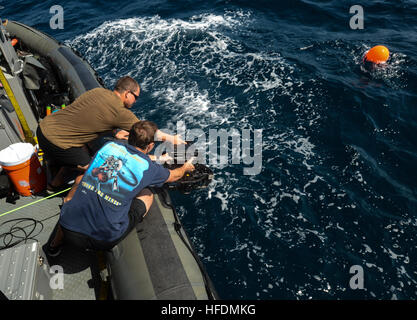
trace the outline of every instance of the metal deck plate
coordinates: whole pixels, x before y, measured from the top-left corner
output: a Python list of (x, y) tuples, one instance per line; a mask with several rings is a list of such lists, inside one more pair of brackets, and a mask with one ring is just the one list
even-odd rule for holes
[[(75, 249), (64, 246), (62, 254), (55, 258), (47, 258), (50, 267), (56, 265), (62, 267), (63, 273), (63, 289), (56, 289), (52, 290), (52, 300), (96, 300), (99, 296), (100, 280), (96, 254), (92, 252), (81, 252)], [(28, 234), (30, 239), (27, 243), (38, 241), (41, 245), (44, 252), (47, 243), (58, 221), (60, 209), (59, 205), (63, 202), (60, 196), (45, 200), (0, 217), (0, 234), (2, 235), (10, 231), (12, 227), (23, 229), (14, 231), (15, 236), (20, 237), (24, 236), (23, 230)], [(0, 199), (0, 215), (6, 212), (44, 198), (41, 195), (36, 197), (21, 197), (17, 200), (15, 205), (6, 202), (6, 198)], [(10, 241), (10, 236), (6, 236), (5, 240), (3, 236), (0, 239), (0, 248), (4, 247), (5, 243)], [(15, 238), (11, 242), (19, 240)], [(55, 274), (51, 272), (51, 277)]]

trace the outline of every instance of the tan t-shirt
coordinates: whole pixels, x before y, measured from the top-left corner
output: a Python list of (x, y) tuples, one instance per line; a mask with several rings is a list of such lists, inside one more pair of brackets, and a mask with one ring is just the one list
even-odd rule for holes
[(45, 137), (52, 143), (61, 148), (66, 149), (72, 147), (80, 147), (94, 139), (101, 133), (117, 128), (123, 129), (129, 131), (133, 124), (140, 120), (128, 109), (124, 105), (120, 98), (112, 91), (102, 88), (96, 88), (86, 92), (79, 97), (71, 104), (64, 109), (54, 113), (44, 118), (40, 123), (40, 127)]

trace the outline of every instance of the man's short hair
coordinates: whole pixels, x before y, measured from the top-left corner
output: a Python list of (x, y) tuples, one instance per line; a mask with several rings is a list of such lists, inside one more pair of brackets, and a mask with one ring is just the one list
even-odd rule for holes
[(139, 85), (136, 80), (129, 76), (124, 76), (118, 80), (114, 88), (114, 90), (120, 93), (122, 93), (125, 91), (131, 91), (135, 92), (139, 87)]
[(157, 125), (151, 121), (143, 120), (145, 121), (140, 121), (134, 124), (130, 130), (129, 135), (128, 142), (130, 145), (144, 149), (151, 143), (155, 141), (154, 140), (155, 134), (158, 129)]

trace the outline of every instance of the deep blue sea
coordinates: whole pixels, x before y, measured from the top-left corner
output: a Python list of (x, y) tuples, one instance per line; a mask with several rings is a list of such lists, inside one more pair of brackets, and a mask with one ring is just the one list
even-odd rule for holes
[[(262, 171), (256, 175), (245, 175), (243, 169), (248, 165), (227, 163), (211, 166), (215, 174), (214, 182), (207, 188), (185, 195), (176, 192), (172, 194), (182, 222), (222, 299), (417, 299), (417, 102), (417, 1), (365, 1), (264, 1), (172, 1), (168, 0), (66, 1), (0, 0), (0, 16), (33, 26), (79, 50), (111, 89), (120, 76), (129, 75), (137, 79), (143, 89), (134, 109), (139, 118), (155, 121), (160, 128), (175, 129), (177, 121), (183, 121), (188, 129), (197, 128), (209, 133), (209, 129), (262, 129)], [(362, 58), (366, 51), (378, 44), (386, 45), (391, 53), (387, 66), (371, 70), (363, 69)], [(49, 8), (59, 3), (64, 9), (64, 29), (51, 29)], [(364, 12), (364, 29), (351, 29), (349, 22), (353, 15), (348, 11), (352, 5), (362, 5)], [(351, 278), (360, 273), (350, 272), (353, 265), (363, 269), (363, 288), (352, 289)]]

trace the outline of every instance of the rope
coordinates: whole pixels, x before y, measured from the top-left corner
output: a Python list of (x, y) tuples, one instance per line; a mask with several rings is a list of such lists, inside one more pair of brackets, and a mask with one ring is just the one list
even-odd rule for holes
[(70, 187), (68, 188), (63, 190), (49, 196), (35, 201), (17, 208), (11, 210), (7, 212), (0, 214), (0, 217), (4, 216), (11, 213), (29, 206), (51, 198), (55, 196), (70, 190), (72, 188)]

